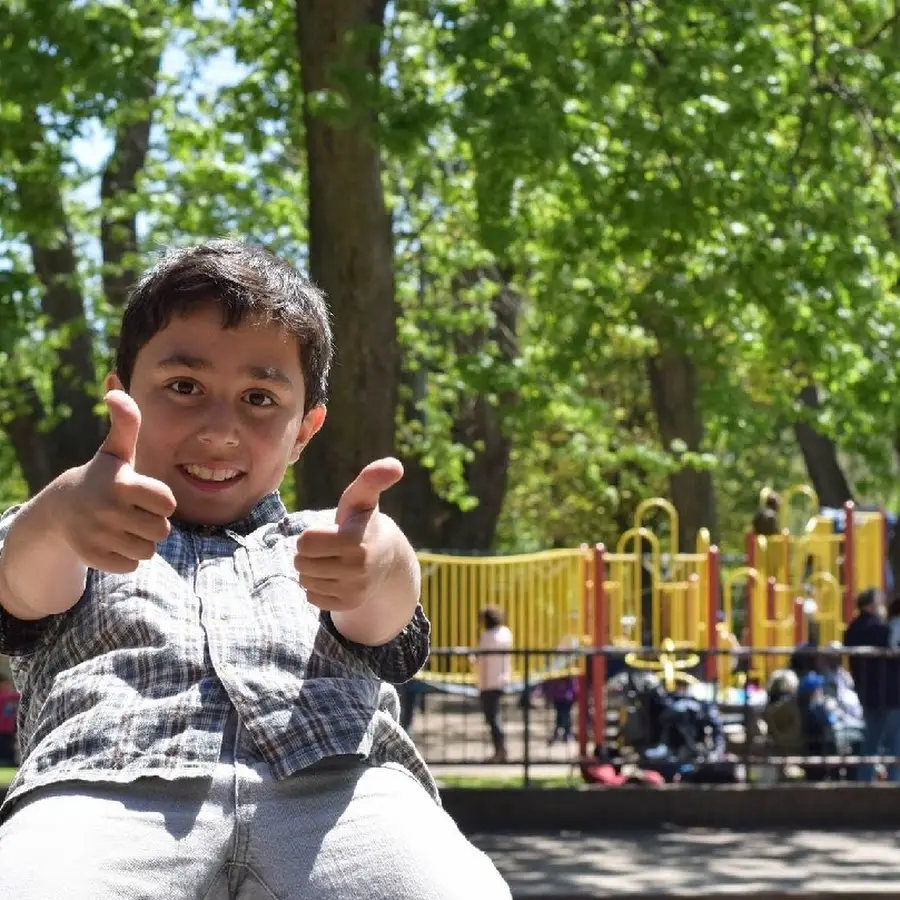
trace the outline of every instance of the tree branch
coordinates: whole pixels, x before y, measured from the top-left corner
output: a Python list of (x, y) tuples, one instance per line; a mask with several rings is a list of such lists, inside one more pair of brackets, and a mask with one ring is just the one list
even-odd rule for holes
[(900, 25), (900, 10), (896, 12), (875, 29), (867, 38), (855, 45), (857, 50), (865, 50), (869, 49), (880, 40), (883, 35), (892, 27), (896, 25)]
[(2, 417), (2, 431), (12, 446), (31, 494), (36, 493), (55, 477), (54, 467), (46, 452), (46, 436), (40, 432), (40, 423), (44, 417), (43, 407), (32, 382), (28, 379), (19, 379), (4, 391)]
[(793, 187), (797, 185), (794, 171), (803, 149), (811, 124), (815, 93), (819, 78), (819, 64), (821, 52), (821, 35), (818, 25), (818, 2), (814, 2), (811, 12), (810, 29), (811, 56), (809, 68), (811, 86), (800, 115), (800, 122), (798, 138), (796, 146), (788, 164), (788, 177)]
[(123, 307), (129, 289), (137, 277), (137, 237), (136, 210), (128, 203), (136, 189), (137, 180), (146, 163), (152, 120), (152, 102), (157, 91), (160, 55), (155, 52), (148, 65), (148, 74), (140, 80), (140, 92), (132, 99), (137, 114), (120, 123), (116, 130), (114, 147), (101, 177), (100, 194), (102, 212), (100, 230), (100, 237), (103, 265), (102, 283), (107, 302), (115, 308)]
[(93, 410), (95, 377), (92, 337), (86, 322), (84, 298), (80, 287), (75, 248), (61, 190), (62, 175), (54, 150), (47, 142), (35, 112), (29, 124), (31, 140), (21, 143), (28, 157), (22, 155), (16, 177), (16, 196), (21, 211), (35, 274), (42, 287), (41, 308), (46, 317), (48, 330), (61, 336), (57, 365), (51, 375), (52, 394), (59, 417), (49, 438), (48, 454), (58, 459), (60, 469), (69, 467), (73, 461), (87, 461), (96, 448), (99, 432)]

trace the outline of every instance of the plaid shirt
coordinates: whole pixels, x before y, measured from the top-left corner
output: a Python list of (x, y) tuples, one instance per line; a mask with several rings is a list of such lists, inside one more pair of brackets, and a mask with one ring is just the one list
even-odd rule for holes
[[(401, 635), (382, 647), (367, 647), (345, 640), (328, 616), (307, 603), (293, 564), (299, 532), (333, 512), (288, 514), (276, 494), (263, 498), (246, 519), (227, 527), (192, 527), (174, 521), (170, 537), (157, 545), (157, 554), (131, 574), (117, 575), (89, 569), (86, 592), (69, 612), (35, 622), (18, 621), (0, 609), (0, 652), (11, 654), (14, 676), (22, 696), (18, 720), (24, 761), (9, 791), (3, 809), (30, 789), (65, 780), (123, 782), (146, 776), (208, 777), (217, 761), (228, 716), (235, 709), (276, 779), (287, 777), (327, 757), (348, 754), (367, 758), (374, 764), (392, 761), (407, 768), (437, 800), (436, 786), (413, 743), (398, 724), (399, 702), (391, 683), (410, 679), (424, 663), (429, 651), (430, 626), (420, 605)], [(0, 516), (0, 543), (4, 540), (18, 508)]]

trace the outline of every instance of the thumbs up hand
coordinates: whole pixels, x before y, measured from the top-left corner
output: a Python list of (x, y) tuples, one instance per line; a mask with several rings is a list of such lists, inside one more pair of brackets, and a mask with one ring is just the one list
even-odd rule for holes
[(88, 567), (114, 573), (134, 572), (141, 560), (149, 559), (154, 555), (157, 542), (166, 538), (170, 530), (168, 518), (175, 512), (176, 501), (169, 487), (160, 481), (139, 474), (134, 470), (137, 442), (141, 424), (140, 411), (133, 399), (123, 391), (112, 390), (105, 397), (110, 419), (110, 428), (105, 440), (91, 461), (78, 469), (72, 470), (68, 484), (63, 523), (68, 543)]
[(138, 438), (141, 424), (141, 415), (136, 403), (128, 394), (119, 390), (112, 390), (107, 393), (105, 400), (110, 419), (110, 428), (105, 439), (98, 452), (114, 457), (130, 466), (134, 465)]
[[(337, 506), (334, 525), (308, 528), (303, 531), (298, 540), (295, 564), (310, 603), (322, 609), (340, 613), (362, 608), (373, 597), (378, 595), (395, 573), (400, 544), (409, 547), (393, 520), (379, 512), (380, 495), (399, 481), (403, 474), (402, 464), (394, 458), (385, 458), (366, 465), (356, 478), (344, 491)], [(401, 564), (408, 567), (408, 561), (404, 559)]]

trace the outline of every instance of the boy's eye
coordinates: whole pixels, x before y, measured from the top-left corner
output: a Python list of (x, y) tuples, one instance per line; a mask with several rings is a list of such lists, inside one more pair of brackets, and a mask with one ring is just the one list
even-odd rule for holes
[(245, 399), (248, 404), (258, 407), (266, 407), (275, 405), (275, 402), (271, 395), (263, 391), (256, 390), (245, 393)]
[(167, 385), (168, 389), (178, 394), (185, 395), (190, 395), (199, 391), (199, 386), (193, 381), (186, 379), (178, 379), (171, 382)]

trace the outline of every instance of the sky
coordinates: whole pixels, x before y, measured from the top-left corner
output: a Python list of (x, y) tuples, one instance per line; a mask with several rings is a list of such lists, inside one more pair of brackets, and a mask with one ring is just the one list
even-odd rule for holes
[[(85, 183), (75, 195), (78, 200), (94, 206), (99, 203), (99, 174), (112, 149), (112, 137), (101, 125), (99, 121), (93, 120), (85, 128), (83, 134), (72, 143), (72, 155), (84, 169), (97, 172), (97, 177)], [(228, 48), (208, 60), (201, 66), (194, 90), (205, 93), (237, 83), (243, 77), (244, 69), (235, 62), (233, 52)], [(181, 47), (173, 45), (165, 51), (162, 61), (162, 74), (165, 79), (183, 77), (187, 64), (187, 56)]]

